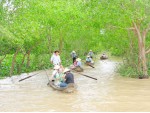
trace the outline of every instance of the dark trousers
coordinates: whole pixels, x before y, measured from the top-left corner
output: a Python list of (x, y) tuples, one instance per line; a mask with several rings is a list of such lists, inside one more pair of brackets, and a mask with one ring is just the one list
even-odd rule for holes
[(76, 58), (77, 57), (73, 57), (73, 64), (75, 62)]

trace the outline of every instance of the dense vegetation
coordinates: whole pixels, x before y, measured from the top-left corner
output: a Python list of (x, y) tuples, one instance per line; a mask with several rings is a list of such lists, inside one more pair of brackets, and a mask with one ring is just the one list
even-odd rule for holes
[[(89, 51), (91, 49), (97, 53), (103, 51), (110, 51), (113, 55), (122, 56), (125, 62), (120, 71), (124, 75), (128, 75), (134, 77), (142, 73), (142, 70), (140, 71), (137, 70), (138, 58), (138, 39), (133, 29), (131, 29), (133, 26), (133, 22), (140, 26), (141, 30), (146, 29), (149, 23), (150, 17), (150, 0), (0, 0), (0, 76), (10, 76), (14, 74), (18, 74), (51, 67), (49, 60), (51, 55), (53, 51), (57, 49), (61, 51), (61, 56), (63, 65), (67, 65), (71, 62), (70, 57), (70, 51), (75, 50), (81, 58), (85, 58), (84, 53)], [(150, 45), (150, 39), (148, 38), (146, 40), (146, 45)], [(147, 59), (147, 64), (150, 68), (150, 66)], [(150, 37), (149, 33), (146, 37)]]

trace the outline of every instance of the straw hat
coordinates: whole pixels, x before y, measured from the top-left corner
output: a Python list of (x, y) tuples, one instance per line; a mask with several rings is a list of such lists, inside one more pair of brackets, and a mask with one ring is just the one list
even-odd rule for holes
[(60, 66), (59, 65), (55, 65), (54, 68), (55, 70), (56, 68), (56, 70), (60, 68)]
[(72, 51), (72, 53), (77, 53), (74, 51)]
[(90, 51), (92, 51), (91, 49)]
[(86, 56), (89, 57), (91, 56)]
[(69, 68), (65, 68), (63, 72), (64, 73), (70, 71), (70, 69)]
[(81, 61), (81, 59), (79, 58), (77, 58), (76, 61)]

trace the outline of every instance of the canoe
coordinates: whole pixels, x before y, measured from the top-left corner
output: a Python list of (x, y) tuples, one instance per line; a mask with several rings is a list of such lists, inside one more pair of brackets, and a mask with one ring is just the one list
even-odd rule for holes
[(95, 63), (85, 62), (85, 64), (89, 66), (89, 65), (93, 66), (94, 64)]
[(54, 89), (54, 90), (63, 91), (68, 93), (73, 92), (75, 91), (77, 87), (76, 84), (72, 83), (70, 83), (65, 87), (60, 87), (54, 84), (54, 83), (55, 82), (50, 80), (48, 84), (48, 85)]
[(78, 66), (72, 69), (73, 70), (74, 70), (78, 72), (83, 72), (83, 68)]
[(100, 59), (103, 60), (108, 59), (108, 57), (106, 56), (101, 56)]

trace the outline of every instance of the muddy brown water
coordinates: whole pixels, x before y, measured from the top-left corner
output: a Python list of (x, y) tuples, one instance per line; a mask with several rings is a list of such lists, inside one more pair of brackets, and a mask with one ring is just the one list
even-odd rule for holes
[(115, 72), (116, 66), (121, 62), (114, 60), (107, 59), (109, 60), (101, 61), (102, 60), (97, 61), (94, 69), (88, 66), (84, 66), (84, 74), (94, 77), (98, 79), (97, 81), (78, 74), (74, 72), (75, 80), (77, 84), (78, 88), (74, 93), (65, 93), (55, 90), (48, 86), (47, 87), (48, 79), (46, 73), (50, 76), (52, 72), (51, 70), (45, 70), (47, 71), (41, 70), (39, 74), (23, 81), (19, 82), (17, 81), (19, 80), (29, 75), (32, 75), (38, 72), (29, 73), (28, 75), (25, 73), (19, 76), (13, 76), (11, 79), (7, 78), (0, 80), (0, 111), (19, 112), (51, 112), (55, 111), (60, 112), (58, 111), (65, 112), (63, 111), (74, 112), (86, 112), (91, 111), (98, 112), (113, 111), (111, 112), (122, 111), (132, 111), (136, 112), (141, 111), (150, 111), (150, 79), (139, 79), (125, 78), (120, 76)]

